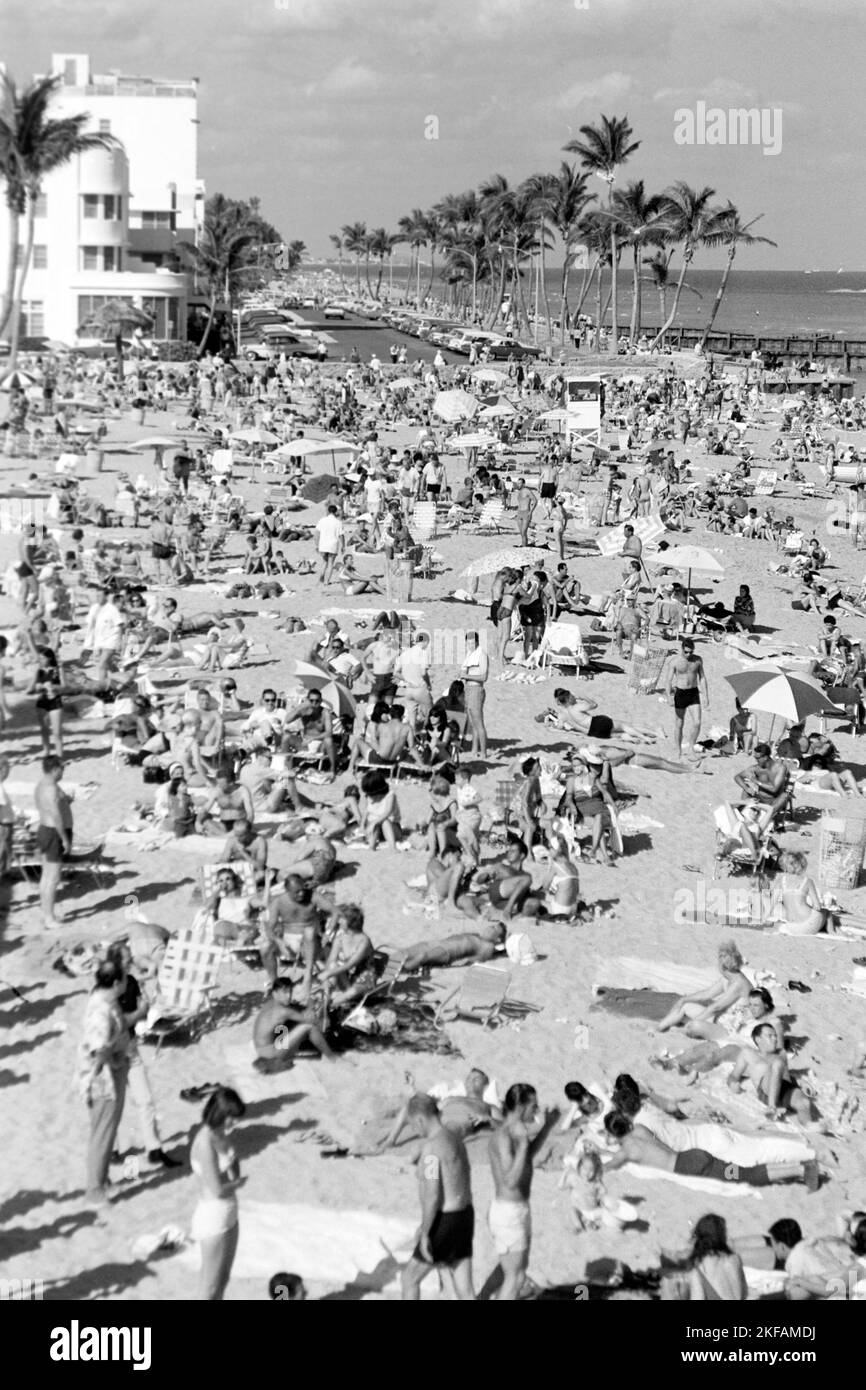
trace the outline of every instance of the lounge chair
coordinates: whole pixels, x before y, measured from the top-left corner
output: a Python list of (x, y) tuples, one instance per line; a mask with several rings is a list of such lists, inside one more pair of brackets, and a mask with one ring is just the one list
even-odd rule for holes
[(195, 924), (169, 941), (157, 979), (157, 998), (151, 1006), (140, 1035), (146, 1041), (157, 1041), (157, 1052), (165, 1039), (185, 1033), (191, 1039), (200, 1036), (211, 1019), (213, 1010), (211, 996), (218, 982), (219, 973), (225, 958), (224, 948), (204, 939), (199, 925)]
[(459, 985), (440, 1004), (435, 1021), (437, 1026), (461, 1018), (479, 1022), (486, 1027), (497, 1027), (512, 978), (511, 971), (499, 965), (475, 964), (467, 968)]

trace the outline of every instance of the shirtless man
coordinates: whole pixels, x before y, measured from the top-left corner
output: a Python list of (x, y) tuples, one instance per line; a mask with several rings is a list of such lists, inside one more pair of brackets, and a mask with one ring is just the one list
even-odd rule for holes
[(682, 1175), (761, 1186), (784, 1181), (802, 1181), (812, 1192), (819, 1187), (819, 1172), (816, 1160), (794, 1161), (746, 1166), (724, 1161), (699, 1148), (676, 1152), (658, 1139), (642, 1125), (635, 1125), (631, 1119), (620, 1111), (611, 1111), (605, 1116), (604, 1127), (609, 1138), (619, 1145), (618, 1152), (604, 1164), (605, 1172), (615, 1171), (630, 1162)]
[(754, 752), (756, 761), (753, 766), (736, 775), (734, 779), (737, 784), (749, 797), (761, 802), (766, 807), (758, 823), (758, 828), (761, 832), (768, 828), (776, 814), (786, 806), (790, 774), (788, 769), (781, 760), (773, 759), (769, 745), (763, 742), (755, 745)]
[(253, 867), (257, 886), (262, 887), (265, 883), (267, 875), (268, 841), (262, 836), (257, 834), (252, 824), (245, 818), (239, 818), (227, 840), (219, 861), (231, 864), (236, 861), (250, 863)]
[(469, 874), (462, 858), (461, 850), (456, 845), (447, 845), (440, 855), (431, 857), (426, 866), (427, 892), (435, 895), (439, 904), (452, 908), (474, 918), (480, 916), (472, 894), (466, 891), (466, 887)]
[(523, 546), (529, 546), (528, 534), (534, 511), (538, 501), (538, 495), (526, 486), (525, 478), (520, 477), (517, 482), (514, 492), (514, 497), (516, 512), (516, 523), (520, 538), (518, 545)]
[[(270, 901), (264, 926), (264, 934), (268, 943), (261, 951), (263, 964), (270, 980), (276, 980), (278, 962), (284, 958), (287, 946), (295, 956), (303, 954), (305, 970), (303, 992), (304, 999), (308, 999), (314, 966), (319, 954), (321, 931), (321, 914), (313, 902), (311, 888), (293, 873), (285, 876), (283, 891)], [(282, 940), (285, 932), (300, 938), (296, 947)]]
[(527, 1269), (531, 1239), (530, 1196), (534, 1158), (539, 1153), (560, 1116), (559, 1109), (546, 1110), (542, 1127), (531, 1138), (530, 1129), (539, 1109), (536, 1090), (526, 1083), (517, 1083), (508, 1088), (503, 1104), (504, 1122), (490, 1140), (489, 1153), (495, 1193), (488, 1215), (489, 1228), (499, 1260), (496, 1268), (503, 1271), (503, 1281), (498, 1295), (499, 1301), (513, 1301), (518, 1298)]
[[(305, 698), (292, 708), (286, 710), (281, 752), (288, 753), (303, 750), (312, 740), (321, 742), (328, 760), (331, 777), (336, 777), (336, 759), (331, 710), (324, 704), (321, 692), (317, 690), (310, 690)], [(299, 720), (302, 726), (300, 734), (291, 732), (288, 726)]]
[(765, 1103), (772, 1118), (781, 1118), (787, 1110), (793, 1112), (802, 1123), (810, 1123), (813, 1118), (812, 1102), (792, 1079), (789, 1071), (787, 1055), (772, 1022), (763, 1021), (754, 1028), (751, 1035), (754, 1047), (743, 1048), (729, 1075), (727, 1083), (731, 1090), (738, 1092), (742, 1090), (742, 1082), (746, 1078), (752, 1081), (759, 1099)]
[(406, 753), (414, 755), (415, 741), (413, 729), (410, 725), (403, 722), (404, 706), (393, 705), (387, 715), (383, 712), (378, 718), (371, 718), (363, 738), (358, 738), (353, 745), (349, 771), (353, 773), (358, 761), (362, 759), (376, 766), (394, 766)]
[(39, 824), (36, 838), (42, 861), (40, 884), (40, 901), (44, 927), (49, 928), (61, 925), (64, 918), (55, 911), (55, 900), (61, 877), (63, 856), (72, 850), (73, 826), (70, 800), (60, 787), (64, 764), (56, 754), (50, 754), (42, 759), (42, 776), (35, 786), (34, 799), (39, 818)]
[(459, 964), (480, 963), (493, 959), (506, 937), (505, 923), (479, 921), (475, 932), (455, 934), (434, 942), (421, 942), (409, 947), (403, 960), (402, 969), (405, 973), (412, 973), (426, 967), (446, 967)]
[(302, 1044), (309, 1041), (321, 1055), (332, 1061), (337, 1059), (326, 1040), (322, 1026), (323, 1020), (313, 1011), (292, 1007), (292, 981), (285, 977), (278, 977), (274, 982), (270, 998), (265, 1001), (254, 1020), (253, 1039), (256, 1055), (255, 1068), (261, 1072), (272, 1073), (290, 1069)]
[(497, 912), (510, 919), (519, 911), (529, 894), (532, 886), (532, 876), (523, 867), (527, 852), (524, 842), (511, 839), (508, 844), (502, 858), (484, 865), (476, 872), (475, 881), (479, 886), (486, 885), (490, 906)]
[(219, 772), (216, 777), (215, 789), (196, 815), (195, 828), (197, 834), (225, 834), (233, 831), (238, 821), (243, 819), (252, 824), (256, 818), (251, 795), (247, 787), (236, 785), (228, 772)]
[[(668, 674), (667, 695), (674, 708), (674, 745), (678, 758), (684, 753), (694, 757), (695, 744), (700, 732), (701, 722), (701, 692), (708, 710), (709, 706), (708, 688), (702, 659), (695, 655), (693, 640), (684, 637), (681, 641), (681, 653), (672, 661)], [(689, 720), (690, 728), (684, 749), (683, 744), (686, 716), (688, 710), (694, 711)]]
[(444, 1125), (436, 1102), (428, 1095), (416, 1094), (409, 1103), (406, 1115), (416, 1123), (424, 1139), (418, 1162), (418, 1177), (422, 1216), (417, 1245), (401, 1276), (402, 1298), (408, 1301), (420, 1300), (420, 1285), (434, 1267), (444, 1270), (451, 1282), (457, 1298), (462, 1301), (474, 1301), (471, 1265), (474, 1224), (469, 1160), (463, 1140)]
[[(463, 1140), (483, 1128), (489, 1129), (496, 1123), (500, 1123), (502, 1118), (501, 1110), (485, 1101), (484, 1094), (490, 1083), (489, 1077), (478, 1068), (472, 1068), (464, 1082), (465, 1095), (445, 1095), (439, 1102), (440, 1117), (444, 1126)], [(400, 1110), (389, 1133), (377, 1146), (377, 1153), (397, 1144), (403, 1130), (410, 1122), (409, 1109), (412, 1097)]]

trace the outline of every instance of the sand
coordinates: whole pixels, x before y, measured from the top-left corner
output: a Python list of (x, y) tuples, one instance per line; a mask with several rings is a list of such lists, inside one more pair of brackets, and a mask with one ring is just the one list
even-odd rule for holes
[[(43, 1279), (46, 1298), (172, 1299), (190, 1296), (190, 1267), (173, 1258), (134, 1259), (135, 1239), (173, 1224), (186, 1229), (196, 1197), (185, 1154), (198, 1108), (178, 1098), (181, 1088), (217, 1079), (233, 1083), (250, 1101), (236, 1140), (246, 1181), (239, 1198), (243, 1202), (302, 1203), (414, 1220), (417, 1209), (413, 1166), (401, 1150), (384, 1157), (325, 1159), (316, 1135), (352, 1133), (364, 1108), (400, 1100), (409, 1070), (419, 1088), (461, 1078), (472, 1064), (484, 1067), (503, 1088), (519, 1079), (536, 1085), (543, 1103), (564, 1105), (562, 1087), (569, 1079), (609, 1083), (620, 1069), (656, 1083), (664, 1095), (685, 1094), (697, 1114), (701, 1098), (646, 1065), (659, 1043), (649, 1024), (591, 1010), (594, 967), (612, 954), (663, 959), (692, 967), (712, 967), (720, 939), (735, 937), (751, 970), (808, 984), (809, 994), (789, 993), (792, 1034), (802, 1041), (794, 1064), (862, 1095), (846, 1073), (864, 1028), (864, 1002), (842, 991), (863, 944), (682, 924), (685, 897), (712, 889), (713, 806), (734, 796), (733, 775), (748, 761), (742, 756), (708, 761), (709, 775), (681, 776), (628, 768), (620, 780), (641, 793), (636, 810), (659, 824), (625, 839), (625, 855), (615, 867), (581, 866), (582, 896), (612, 906), (613, 916), (576, 927), (520, 923), (538, 949), (538, 963), (515, 968), (511, 995), (527, 1007), (495, 1030), (464, 1022), (447, 1026), (452, 1055), (390, 1051), (349, 1055), (333, 1066), (312, 1062), (281, 1078), (259, 1078), (242, 1063), (263, 977), (238, 963), (222, 972), (220, 1022), (195, 1045), (145, 1049), (165, 1146), (185, 1163), (172, 1172), (148, 1171), (124, 1183), (104, 1222), (82, 1205), (87, 1118), (70, 1085), (87, 981), (63, 977), (51, 967), (64, 943), (113, 939), (136, 909), (172, 928), (192, 919), (197, 858), (172, 847), (151, 854), (117, 850), (105, 891), (82, 877), (64, 894), (71, 921), (58, 933), (40, 929), (34, 885), (15, 883), (0, 956), (0, 1073), (4, 1142), (0, 1198), (0, 1274)], [(613, 1174), (608, 1191), (639, 1204), (640, 1226), (621, 1233), (574, 1233), (557, 1165), (537, 1173), (533, 1194), (534, 1240), (529, 1272), (541, 1284), (580, 1280), (587, 1259), (612, 1254), (638, 1269), (656, 1263), (660, 1250), (683, 1246), (692, 1222), (707, 1210), (721, 1210), (734, 1236), (763, 1232), (779, 1216), (795, 1216), (809, 1235), (827, 1232), (837, 1212), (863, 1205), (861, 1134), (818, 1139), (832, 1176), (815, 1196), (800, 1186), (770, 1188), (755, 1199), (707, 1197), (666, 1182)], [(431, 921), (402, 904), (416, 901), (403, 884), (423, 870), (425, 854), (342, 849), (351, 874), (337, 882), (337, 897), (362, 902), (373, 942), (400, 945), (463, 928), (463, 919)], [(778, 552), (769, 544), (708, 534), (697, 521), (687, 539), (717, 551), (727, 576), (709, 589), (730, 601), (739, 582), (751, 583), (760, 623), (800, 642), (815, 642), (819, 619), (790, 610), (791, 578), (767, 573)], [(70, 725), (67, 778), (100, 784), (98, 795), (74, 807), (78, 832), (98, 836), (123, 821), (133, 803), (152, 799), (137, 770), (109, 765), (110, 734), (99, 719)], [(489, 807), (505, 764), (533, 750), (556, 754), (572, 740), (533, 721), (552, 701), (553, 681), (529, 685), (491, 681), (487, 706), (492, 752), (502, 762), (476, 780)], [(430, 629), (483, 625), (486, 607), (443, 602), (464, 565), (482, 551), (516, 538), (478, 539), (463, 532), (436, 538), (446, 572), (415, 582), (413, 601)], [(271, 663), (236, 673), (241, 696), (252, 700), (266, 684), (284, 685), (311, 638), (277, 634), (252, 602), (236, 604), (253, 638), (269, 642)], [(668, 742), (672, 717), (666, 703), (629, 693), (625, 674), (605, 674), (580, 688), (612, 715), (657, 727)], [(267, 609), (315, 619), (324, 607), (368, 608), (376, 599), (344, 599), (336, 587), (324, 595), (313, 577), (291, 577), (292, 596), (268, 602)], [(15, 716), (2, 744), (13, 752), (13, 781), (36, 781), (38, 744), (29, 701), (13, 694)], [(711, 697), (710, 720), (726, 726), (734, 705), (723, 676), (740, 668), (721, 647), (702, 641)], [(827, 502), (795, 499), (783, 484), (773, 504), (780, 515), (793, 510), (807, 528), (824, 526)], [(621, 562), (598, 557), (571, 565), (586, 591), (611, 587)], [(831, 533), (832, 562), (846, 578), (859, 578), (862, 562), (842, 533)], [(783, 840), (805, 851), (817, 875), (819, 827), (809, 818)], [(428, 795), (420, 784), (401, 783), (399, 797), (409, 826), (424, 816)], [(484, 1213), (492, 1190), (483, 1153), (472, 1167), (476, 1209)], [(479, 1283), (495, 1261), (483, 1219), (474, 1252)], [(112, 423), (112, 437), (132, 439), (167, 427), (165, 415), (143, 430), (129, 419)], [(263, 1279), (233, 1278), (228, 1299), (262, 1298)], [(107, 498), (117, 468), (138, 473), (137, 460), (115, 458), (94, 487)], [(120, 1132), (120, 1149), (140, 1144), (134, 1108), (128, 1107)], [(860, 745), (844, 733), (836, 739), (844, 760), (863, 773)], [(185, 613), (212, 607), (214, 596), (190, 590), (181, 599)], [(764, 457), (776, 430), (753, 427), (747, 438)], [(458, 981), (455, 973), (436, 972), (429, 987), (433, 1000)], [(340, 1297), (340, 1288), (311, 1278), (312, 1292)], [(456, 673), (442, 666), (433, 673), (437, 694)], [(391, 1269), (384, 1291), (370, 1290), (366, 1297), (396, 1297)], [(836, 798), (808, 797), (808, 805), (843, 808)], [(9, 478), (25, 478), (33, 465), (11, 463)], [(0, 550), (5, 567), (16, 537), (3, 535)], [(13, 623), (15, 613), (3, 598), (0, 625)], [(863, 890), (839, 898), (862, 910)], [(709, 464), (691, 447), (699, 480)], [(255, 505), (266, 491), (261, 484), (245, 489)], [(312, 547), (284, 546), (293, 562)], [(451, 458), (449, 477), (461, 476), (461, 461)]]

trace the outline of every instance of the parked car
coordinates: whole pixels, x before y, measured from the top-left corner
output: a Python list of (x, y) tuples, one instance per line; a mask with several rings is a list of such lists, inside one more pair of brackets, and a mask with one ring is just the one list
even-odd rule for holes
[(250, 343), (244, 343), (242, 349), (243, 354), (249, 361), (268, 360), (283, 353), (287, 356), (315, 358), (321, 360), (322, 356), (320, 341), (312, 335), (302, 338), (293, 333), (274, 333), (266, 336), (261, 340)]
[(345, 319), (345, 310), (340, 306), (333, 304), (326, 305), (323, 311), (323, 318), (328, 319), (341, 320)]
[(492, 360), (519, 360), (525, 357), (536, 359), (542, 355), (540, 349), (534, 345), (528, 345), (512, 340), (504, 339), (498, 342), (488, 342), (487, 346)]

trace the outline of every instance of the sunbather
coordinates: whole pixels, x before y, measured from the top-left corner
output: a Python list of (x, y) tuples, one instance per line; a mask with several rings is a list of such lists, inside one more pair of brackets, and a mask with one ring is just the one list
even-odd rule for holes
[(407, 973), (413, 973), (423, 968), (443, 968), (451, 966), (488, 962), (497, 954), (497, 948), (504, 943), (507, 931), (505, 924), (501, 921), (493, 922), (480, 921), (474, 932), (456, 934), (439, 941), (424, 941), (409, 947), (403, 959), (402, 969)]

